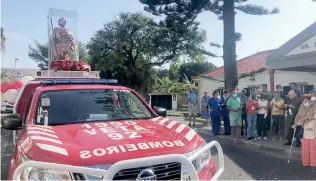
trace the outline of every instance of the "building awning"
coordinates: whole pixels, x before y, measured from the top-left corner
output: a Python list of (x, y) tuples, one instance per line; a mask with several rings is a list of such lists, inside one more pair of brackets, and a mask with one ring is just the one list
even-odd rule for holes
[(266, 64), (270, 69), (285, 70), (297, 71), (316, 72), (316, 22), (307, 28), (284, 44), (276, 50), (269, 56), (268, 56), (266, 60)]

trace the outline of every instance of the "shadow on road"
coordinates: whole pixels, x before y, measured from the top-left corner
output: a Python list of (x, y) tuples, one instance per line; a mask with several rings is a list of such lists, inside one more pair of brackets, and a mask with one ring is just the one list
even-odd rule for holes
[[(302, 166), (300, 161), (290, 161), (290, 163), (287, 163), (287, 157), (284, 153), (276, 154), (267, 153), (263, 151), (253, 148), (238, 145), (227, 139), (220, 139), (218, 136), (217, 138), (212, 136), (200, 133), (201, 136), (206, 139), (207, 143), (213, 140), (217, 140), (221, 145), (223, 149), (225, 156), (225, 165), (226, 169), (224, 174), (229, 174), (232, 172), (237, 172), (238, 170), (242, 170), (256, 180), (276, 180), (274, 179), (283, 180), (316, 180), (316, 167), (306, 167)], [(241, 180), (241, 178), (229, 178), (225, 177), (225, 181), (227, 179)], [(215, 148), (211, 150), (213, 155), (217, 153)], [(235, 164), (234, 168), (230, 167)]]

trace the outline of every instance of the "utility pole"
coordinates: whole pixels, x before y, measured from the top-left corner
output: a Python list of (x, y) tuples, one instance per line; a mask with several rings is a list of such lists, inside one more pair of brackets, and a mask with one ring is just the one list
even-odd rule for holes
[(15, 61), (15, 80), (18, 80), (18, 74), (16, 65), (18, 60), (20, 60), (16, 58)]

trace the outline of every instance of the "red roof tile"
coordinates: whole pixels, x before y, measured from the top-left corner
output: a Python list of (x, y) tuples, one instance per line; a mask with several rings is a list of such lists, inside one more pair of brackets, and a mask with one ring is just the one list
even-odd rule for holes
[[(265, 51), (259, 52), (255, 54), (244, 58), (237, 61), (237, 67), (238, 75), (245, 73), (248, 73), (259, 70), (261, 68), (269, 68), (265, 65), (266, 57), (270, 55), (275, 50), (269, 50)], [(224, 68), (223, 66), (211, 71), (204, 74), (204, 76), (219, 77), (225, 76), (224, 75)]]

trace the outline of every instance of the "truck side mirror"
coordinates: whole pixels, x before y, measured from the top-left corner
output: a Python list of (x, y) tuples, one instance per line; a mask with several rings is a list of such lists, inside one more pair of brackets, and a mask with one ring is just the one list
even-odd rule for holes
[(10, 130), (19, 130), (23, 128), (22, 124), (22, 120), (19, 114), (15, 113), (16, 114), (12, 114), (2, 117), (1, 120), (1, 125), (3, 129)]
[(159, 107), (157, 107), (154, 109), (155, 111), (158, 115), (158, 116), (167, 117), (167, 110), (165, 108)]

